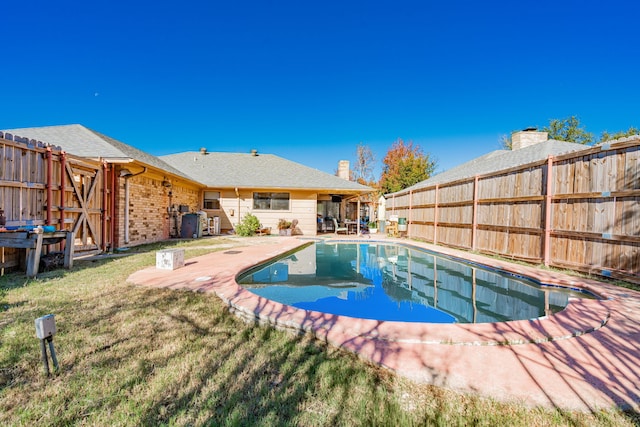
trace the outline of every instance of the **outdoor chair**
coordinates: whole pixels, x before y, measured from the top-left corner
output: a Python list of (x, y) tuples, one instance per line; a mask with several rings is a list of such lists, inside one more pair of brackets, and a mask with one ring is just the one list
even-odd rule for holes
[(345, 226), (341, 227), (340, 227), (336, 218), (332, 218), (332, 220), (334, 224), (334, 233), (337, 234), (341, 232), (343, 232), (346, 234), (350, 233), (349, 232), (348, 227)]

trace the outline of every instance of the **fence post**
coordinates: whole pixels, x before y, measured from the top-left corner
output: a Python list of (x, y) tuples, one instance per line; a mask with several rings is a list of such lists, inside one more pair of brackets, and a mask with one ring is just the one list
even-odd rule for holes
[(477, 229), (477, 219), (478, 197), (478, 181), (479, 183), (478, 175), (475, 175), (474, 180), (473, 208), (472, 217), (472, 234), (471, 249), (474, 250), (476, 249)]
[(53, 168), (52, 150), (50, 146), (46, 148), (46, 159), (47, 163), (46, 180), (47, 207), (46, 210), (46, 225), (51, 225), (52, 221), (53, 197), (53, 187), (52, 179), (53, 175), (52, 166)]
[(435, 189), (435, 196), (434, 217), (434, 227), (433, 240), (433, 244), (437, 244), (437, 238), (438, 216), (438, 206), (439, 188), (439, 184), (436, 184)]
[(108, 166), (106, 161), (103, 161), (102, 166), (102, 205), (101, 214), (102, 218), (101, 245), (102, 252), (106, 252), (106, 246), (107, 224), (107, 212), (108, 190), (107, 176)]
[(409, 190), (409, 208), (407, 222), (407, 237), (410, 237), (411, 235), (412, 212), (412, 200), (413, 190)]
[(553, 156), (549, 155), (547, 159), (547, 172), (546, 177), (545, 200), (544, 232), (543, 251), (543, 258), (545, 267), (549, 265), (550, 257), (550, 243), (551, 223), (552, 181)]

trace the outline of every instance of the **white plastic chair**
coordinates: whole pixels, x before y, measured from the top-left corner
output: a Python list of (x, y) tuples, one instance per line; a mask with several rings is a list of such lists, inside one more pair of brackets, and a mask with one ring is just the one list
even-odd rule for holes
[(336, 218), (332, 218), (332, 220), (334, 224), (334, 230), (335, 234), (338, 234), (339, 232), (343, 232), (346, 234), (348, 234), (348, 227), (339, 227), (338, 223)]

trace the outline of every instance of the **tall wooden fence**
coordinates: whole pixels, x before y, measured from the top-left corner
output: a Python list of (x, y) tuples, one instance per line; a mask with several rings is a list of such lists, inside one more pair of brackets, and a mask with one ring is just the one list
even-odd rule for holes
[(578, 152), (549, 158), (543, 161), (470, 178), (394, 194), (387, 202), (387, 213), (407, 218), (409, 236), (440, 244), (537, 263), (619, 278), (640, 284), (640, 137), (631, 137)]
[[(102, 163), (90, 161), (69, 155), (58, 148), (46, 145), (40, 142), (0, 132), (0, 206), (7, 220), (6, 228), (25, 227), (43, 225), (53, 225), (59, 230), (75, 231), (75, 253), (96, 252), (104, 249), (108, 244), (109, 236), (106, 232), (110, 224), (111, 203), (107, 194), (111, 191), (105, 184), (106, 167)], [(15, 249), (2, 248), (0, 263), (2, 269), (16, 267), (20, 262), (20, 251)]]

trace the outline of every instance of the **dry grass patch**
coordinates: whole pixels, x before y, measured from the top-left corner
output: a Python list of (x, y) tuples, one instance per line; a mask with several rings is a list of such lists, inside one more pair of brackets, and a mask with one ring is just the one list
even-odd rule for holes
[[(155, 263), (155, 245), (145, 251), (139, 248), (126, 257), (77, 262), (73, 271), (53, 270), (37, 280), (25, 280), (20, 274), (0, 277), (0, 286), (4, 289), (3, 308), (0, 312), (0, 425), (249, 425), (555, 425), (634, 425), (632, 416), (614, 411), (592, 414), (528, 409), (455, 393), (435, 387), (415, 384), (362, 361), (353, 355), (324, 345), (308, 336), (295, 336), (269, 328), (244, 323), (229, 313), (219, 299), (212, 295), (178, 291), (138, 288), (125, 282), (131, 272)], [(58, 333), (54, 340), (61, 369), (49, 378), (44, 377), (33, 319), (48, 313), (56, 314)], [(211, 248), (194, 241), (197, 250), (185, 245), (187, 257), (243, 243), (221, 239), (209, 241)]]

